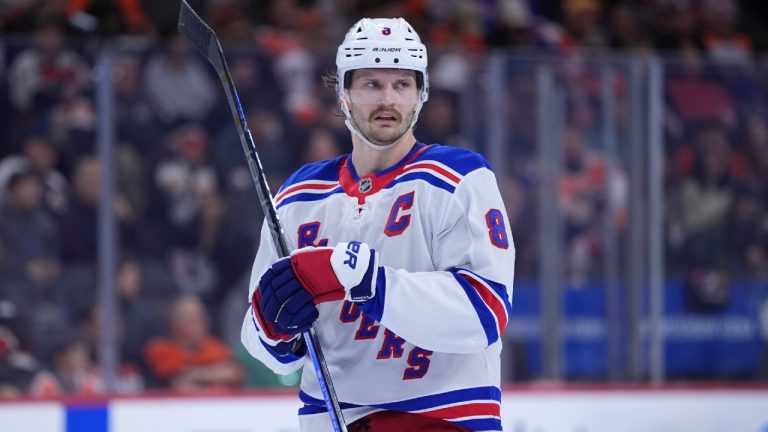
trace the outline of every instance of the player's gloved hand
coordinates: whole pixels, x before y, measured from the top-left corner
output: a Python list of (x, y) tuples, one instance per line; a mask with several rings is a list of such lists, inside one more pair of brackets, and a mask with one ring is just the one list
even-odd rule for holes
[(258, 290), (260, 293), (259, 308), (265, 320), (274, 323), (277, 332), (293, 335), (308, 329), (319, 315), (316, 305), (321, 303), (346, 299), (355, 302), (362, 302), (375, 296), (376, 280), (378, 273), (378, 257), (376, 251), (370, 248), (367, 244), (353, 241), (340, 243), (333, 248), (327, 247), (316, 248), (312, 247), (296, 250), (291, 255), (274, 263), (261, 277)]

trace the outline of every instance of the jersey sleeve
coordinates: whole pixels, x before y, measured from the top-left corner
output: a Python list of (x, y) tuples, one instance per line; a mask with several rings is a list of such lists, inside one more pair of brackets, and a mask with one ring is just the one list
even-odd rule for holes
[(261, 276), (267, 268), (279, 258), (271, 236), (266, 220), (262, 226), (260, 244), (252, 269), (249, 285), (248, 301), (249, 305), (244, 318), (241, 334), (241, 341), (250, 354), (259, 360), (276, 373), (281, 374), (289, 374), (301, 368), (304, 362), (304, 356), (301, 352), (295, 354), (293, 348), (300, 336), (290, 337), (272, 332), (267, 329), (270, 323), (265, 323), (260, 314), (257, 303), (258, 298), (257, 287)]
[(511, 233), (506, 222), (506, 212), (492, 171), (486, 167), (467, 174), (452, 195), (451, 205), (433, 214), (441, 220), (433, 237), (432, 256), (436, 272), (412, 272), (384, 267), (384, 280), (379, 282), (376, 296), (360, 306), (363, 311), (403, 338), (424, 349), (443, 352), (465, 353), (478, 352), (499, 341), (510, 315), (515, 254)]

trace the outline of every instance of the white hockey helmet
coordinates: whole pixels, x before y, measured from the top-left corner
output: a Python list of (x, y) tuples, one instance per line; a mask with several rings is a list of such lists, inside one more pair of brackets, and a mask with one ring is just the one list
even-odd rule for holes
[(427, 51), (419, 36), (408, 22), (402, 18), (363, 18), (353, 25), (346, 34), (344, 40), (338, 48), (336, 58), (339, 92), (344, 90), (346, 73), (354, 69), (373, 68), (404, 69), (413, 70), (420, 74), (423, 85), (421, 91), (420, 99), (423, 104), (428, 98)]
[[(345, 123), (349, 130), (370, 147), (377, 150), (383, 150), (393, 146), (402, 139), (406, 132), (414, 127), (424, 103), (428, 100), (429, 84), (427, 69), (427, 52), (418, 35), (409, 23), (402, 18), (363, 18), (353, 25), (346, 34), (344, 40), (338, 48), (336, 57), (338, 94), (341, 108), (346, 118)], [(374, 144), (362, 133), (353, 120), (345, 97), (345, 79), (348, 71), (367, 68), (414, 70), (417, 74), (417, 81), (421, 86), (421, 92), (410, 122), (410, 127), (396, 140), (389, 145)]]

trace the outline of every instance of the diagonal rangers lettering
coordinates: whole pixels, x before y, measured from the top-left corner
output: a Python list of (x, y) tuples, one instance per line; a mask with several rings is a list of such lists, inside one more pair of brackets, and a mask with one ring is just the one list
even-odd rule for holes
[(317, 240), (321, 224), (319, 221), (314, 221), (302, 224), (298, 227), (297, 231), (298, 241), (297, 239), (298, 248), (313, 246), (318, 247), (328, 245), (328, 238)]

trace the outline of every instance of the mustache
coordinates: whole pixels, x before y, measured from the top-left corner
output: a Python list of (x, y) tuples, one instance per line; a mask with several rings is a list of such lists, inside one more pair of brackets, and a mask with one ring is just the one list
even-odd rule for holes
[(373, 120), (377, 117), (382, 116), (389, 116), (394, 117), (396, 121), (398, 121), (402, 120), (402, 117), (399, 112), (393, 110), (385, 109), (381, 109), (374, 112), (370, 115), (369, 120)]

